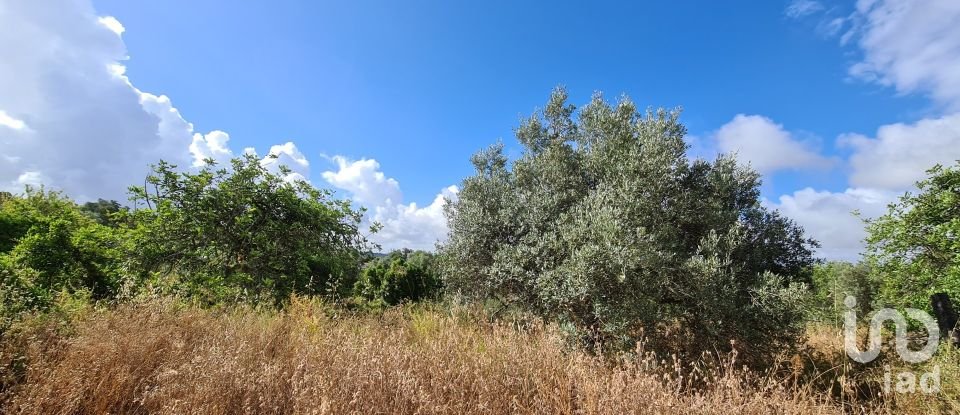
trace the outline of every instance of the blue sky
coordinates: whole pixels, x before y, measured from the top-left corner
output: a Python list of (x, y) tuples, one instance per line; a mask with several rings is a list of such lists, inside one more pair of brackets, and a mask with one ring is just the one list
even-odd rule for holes
[[(575, 104), (586, 103), (593, 91), (602, 91), (612, 100), (625, 93), (642, 106), (684, 106), (684, 122), (693, 135), (706, 135), (739, 113), (763, 115), (822, 140), (825, 152), (833, 153), (832, 138), (847, 132), (870, 132), (881, 124), (909, 119), (926, 110), (923, 100), (900, 97), (880, 86), (848, 80), (847, 70), (857, 53), (817, 34), (811, 24), (786, 17), (787, 2), (597, 2), (556, 2), (548, 7), (530, 2), (375, 2), (327, 2), (305, 1), (256, 2), (96, 0), (97, 12), (117, 17), (127, 29), (123, 36), (131, 57), (127, 73), (140, 89), (172, 96), (178, 109), (200, 130), (226, 129), (237, 147), (264, 145), (279, 140), (293, 140), (307, 156), (342, 154), (351, 158), (372, 157), (401, 184), (407, 199), (428, 202), (440, 187), (455, 183), (470, 172), (469, 154), (501, 137), (512, 145), (512, 131), (519, 119), (543, 104), (553, 86), (566, 85)], [(764, 190), (772, 196), (793, 190), (798, 180), (785, 173)], [(833, 189), (843, 189), (834, 174), (811, 178)]]
[[(554, 86), (565, 85), (574, 104), (583, 105), (596, 90), (613, 100), (625, 93), (641, 106), (681, 107), (695, 153), (710, 157), (719, 151), (738, 151), (764, 173), (766, 202), (797, 220), (827, 245), (821, 254), (829, 258), (856, 259), (863, 227), (847, 213), (854, 208), (874, 215), (934, 163), (960, 159), (960, 68), (960, 30), (953, 28), (960, 11), (952, 0), (769, 1), (759, 2), (531, 2), (351, 1), (201, 1), (57, 0), (33, 6), (2, 0), (0, 11), (0, 49), (7, 57), (23, 57), (0, 65), (0, 97), (0, 140), (9, 145), (7, 169), (0, 166), (0, 182), (11, 188), (37, 180), (60, 187), (81, 199), (113, 194), (123, 180), (143, 174), (136, 167), (161, 156), (190, 162), (192, 155), (237, 155), (246, 148), (286, 154), (284, 161), (302, 165), (298, 172), (319, 186), (332, 187), (372, 208), (371, 217), (391, 223), (381, 239), (385, 246), (429, 247), (445, 230), (435, 202), (471, 172), (468, 156), (502, 137), (513, 155), (519, 151), (511, 133), (518, 121), (543, 104)], [(107, 168), (95, 174), (68, 160), (78, 151), (88, 151)], [(33, 148), (19, 137), (33, 134)]]

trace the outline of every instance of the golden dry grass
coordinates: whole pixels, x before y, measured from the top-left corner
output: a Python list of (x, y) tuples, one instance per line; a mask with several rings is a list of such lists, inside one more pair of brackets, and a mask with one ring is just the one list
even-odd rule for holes
[[(565, 348), (561, 337), (550, 326), (493, 324), (457, 312), (417, 309), (395, 309), (379, 315), (335, 315), (338, 311), (313, 302), (297, 301), (283, 313), (236, 308), (225, 311), (202, 310), (161, 301), (94, 312), (81, 319), (69, 335), (23, 334), (18, 347), (27, 362), (22, 381), (4, 397), (4, 412), (25, 414), (180, 413), (230, 414), (245, 413), (421, 413), (426, 414), (497, 413), (600, 414), (641, 413), (750, 414), (806, 414), (843, 412), (834, 394), (794, 380), (801, 376), (784, 372), (762, 375), (736, 368), (733, 363), (689, 365), (648, 357), (614, 362)], [(846, 412), (889, 411), (883, 404), (858, 405), (847, 403)]]

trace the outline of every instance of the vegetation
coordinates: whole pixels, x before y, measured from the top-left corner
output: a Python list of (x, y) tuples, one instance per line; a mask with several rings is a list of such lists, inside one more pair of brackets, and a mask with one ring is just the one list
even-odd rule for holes
[(917, 184), (918, 194), (905, 194), (898, 202), (891, 205), (887, 214), (869, 223), (869, 234), (866, 259), (876, 270), (880, 284), (878, 298), (883, 305), (929, 309), (931, 295), (938, 292), (946, 292), (955, 295), (960, 294), (960, 163), (952, 167), (936, 166), (927, 172), (929, 177)]
[(48, 309), (58, 295), (90, 296), (93, 300), (113, 302), (145, 293), (163, 293), (192, 299), (209, 305), (236, 301), (282, 303), (292, 294), (336, 296), (350, 296), (369, 246), (358, 228), (362, 212), (352, 210), (348, 202), (330, 198), (330, 192), (318, 190), (301, 180), (285, 180), (287, 172), (271, 173), (253, 156), (233, 160), (229, 168), (218, 168), (212, 162), (195, 172), (176, 172), (175, 166), (161, 162), (142, 187), (130, 188), (135, 209), (122, 208), (118, 202), (101, 200), (80, 206), (60, 193), (28, 188), (22, 196), (6, 194), (0, 200), (0, 296), (4, 300), (0, 315), (0, 332), (24, 313)]
[(87, 296), (100, 300), (117, 297), (124, 275), (124, 262), (128, 250), (123, 232), (103, 225), (84, 213), (76, 204), (60, 193), (28, 188), (22, 197), (7, 195), (0, 199), (0, 297), (3, 301), (0, 310), (0, 334), (14, 321), (29, 311), (47, 309), (59, 294)]
[[(544, 108), (516, 129), (523, 152), (511, 162), (500, 143), (474, 155), (475, 174), (465, 179), (458, 200), (446, 204), (450, 240), (435, 254), (401, 249), (379, 257), (361, 227), (363, 212), (281, 169), (273, 172), (252, 155), (186, 170), (161, 161), (141, 185), (130, 187), (131, 204), (102, 199), (81, 204), (41, 187), (0, 196), (0, 413), (337, 413), (348, 412), (453, 413), (477, 412), (568, 413), (912, 413), (957, 412), (960, 383), (958, 352), (946, 346), (920, 367), (881, 357), (869, 365), (853, 365), (844, 353), (839, 332), (846, 295), (856, 296), (861, 319), (879, 306), (927, 308), (930, 294), (944, 291), (960, 299), (960, 166), (933, 168), (914, 194), (905, 194), (884, 216), (868, 222), (868, 250), (862, 263), (818, 262), (811, 251), (816, 246), (795, 223), (760, 205), (760, 175), (726, 155), (711, 161), (688, 158), (678, 111), (640, 111), (626, 98), (612, 106), (599, 95), (578, 111), (558, 89)], [(888, 393), (882, 382), (898, 370), (929, 370), (940, 372), (941, 392), (936, 395)]]
[[(555, 326), (522, 319), (492, 321), (477, 308), (406, 306), (375, 313), (344, 314), (342, 308), (296, 297), (283, 311), (235, 307), (215, 312), (167, 300), (122, 305), (108, 310), (77, 310), (71, 328), (51, 328), (48, 322), (35, 322), (0, 349), (0, 357), (8, 359), (11, 345), (30, 344), (21, 361), (28, 361), (15, 388), (8, 389), (2, 412), (30, 414), (67, 413), (496, 413), (594, 414), (649, 413), (732, 414), (895, 413), (919, 414), (956, 412), (960, 371), (946, 363), (957, 356), (948, 356), (940, 363), (944, 366), (942, 396), (894, 394), (879, 396), (883, 371), (858, 373), (844, 369), (841, 339), (825, 330), (810, 333), (810, 351), (786, 359), (783, 370), (756, 372), (741, 367), (736, 355), (682, 362), (675, 357), (654, 355), (643, 343), (616, 361), (565, 347), (564, 336)], [(858, 395), (857, 391), (872, 388), (873, 394)]]
[(566, 103), (566, 93), (558, 88), (543, 111), (531, 117), (517, 129), (517, 139), (523, 146), (523, 155), (509, 166), (500, 143), (472, 157), (477, 174), (465, 180), (457, 202), (447, 206), (451, 236), (443, 251), (448, 290), (470, 299), (493, 299), (569, 325), (587, 344), (629, 348), (644, 336), (656, 342), (676, 344), (674, 351), (693, 357), (705, 351), (730, 350), (731, 340), (750, 352), (765, 355), (795, 345), (802, 330), (804, 283), (809, 283), (814, 243), (791, 221), (762, 207), (759, 202), (760, 175), (725, 155), (712, 162), (686, 158), (685, 128), (678, 123), (679, 112), (658, 111), (642, 114), (626, 99), (611, 107), (598, 94), (574, 119), (575, 107)]
[(353, 289), (354, 293), (369, 305), (379, 307), (438, 298), (440, 294), (442, 283), (434, 254), (422, 251), (399, 250), (392, 252), (386, 256), (372, 260), (364, 267)]
[(857, 311), (859, 316), (867, 316), (869, 312), (874, 309), (872, 305), (877, 294), (877, 283), (871, 268), (865, 263), (854, 264), (846, 262), (831, 262), (824, 264), (819, 264), (814, 268), (813, 277), (813, 300), (811, 312), (813, 319), (834, 324), (838, 326), (842, 324), (843, 314), (847, 309), (844, 303), (847, 296), (854, 296), (857, 300)]
[(177, 172), (174, 166), (161, 162), (143, 187), (131, 188), (132, 198), (138, 207), (131, 215), (137, 249), (131, 253), (131, 261), (140, 278), (147, 278), (182, 293), (201, 296), (211, 302), (240, 297), (281, 302), (294, 293), (346, 295), (356, 278), (363, 253), (367, 251), (367, 242), (358, 229), (362, 212), (352, 210), (349, 202), (330, 198), (330, 192), (316, 189), (303, 180), (286, 180), (289, 170), (273, 174), (253, 155), (232, 160), (230, 168), (218, 168), (212, 160), (198, 172)]

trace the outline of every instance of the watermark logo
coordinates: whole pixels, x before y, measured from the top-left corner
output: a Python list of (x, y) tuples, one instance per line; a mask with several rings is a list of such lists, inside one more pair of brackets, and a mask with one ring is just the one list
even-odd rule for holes
[[(927, 333), (926, 343), (919, 351), (909, 349), (908, 324), (904, 314), (894, 309), (884, 308), (875, 313), (871, 319), (869, 327), (867, 351), (860, 350), (857, 339), (857, 314), (855, 310), (857, 303), (855, 296), (847, 296), (844, 301), (847, 309), (844, 314), (844, 348), (848, 356), (853, 360), (860, 363), (868, 363), (876, 359), (881, 352), (883, 324), (889, 321), (895, 325), (895, 340), (896, 350), (901, 360), (913, 364), (922, 363), (932, 358), (939, 345), (940, 333), (937, 322), (927, 313), (921, 310), (909, 308), (905, 310), (908, 317), (923, 324)], [(925, 393), (937, 393), (940, 389), (940, 365), (935, 365), (932, 371), (918, 375), (910, 371), (896, 372), (897, 382), (896, 389), (897, 393), (910, 393), (916, 391), (919, 382), (919, 389)], [(889, 366), (885, 366), (884, 391), (890, 394), (893, 375)]]

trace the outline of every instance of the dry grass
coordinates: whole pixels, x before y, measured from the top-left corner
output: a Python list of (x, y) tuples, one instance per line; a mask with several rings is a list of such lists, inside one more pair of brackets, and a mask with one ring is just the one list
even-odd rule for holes
[[(85, 316), (69, 336), (32, 333), (17, 345), (28, 361), (23, 380), (4, 397), (4, 412), (33, 414), (80, 413), (544, 413), (611, 413), (786, 414), (838, 413), (842, 408), (833, 393), (815, 390), (816, 381), (801, 387), (796, 373), (760, 375), (736, 368), (733, 363), (688, 365), (646, 357), (615, 363), (566, 349), (554, 329), (533, 323), (524, 327), (477, 323), (481, 320), (456, 312), (415, 309), (392, 310), (381, 315), (336, 315), (336, 311), (316, 303), (297, 301), (284, 313), (262, 312), (244, 308), (213, 312), (162, 302), (126, 306)], [(883, 404), (864, 407), (847, 403), (847, 412), (888, 411)]]

